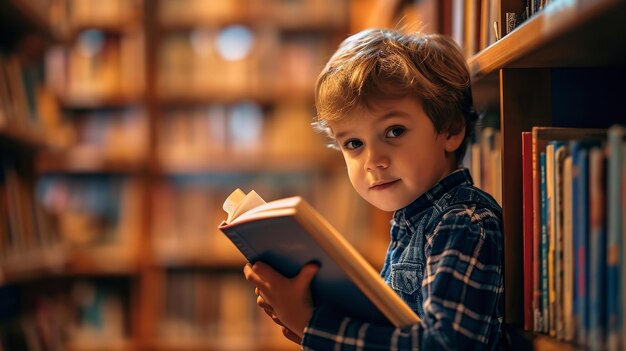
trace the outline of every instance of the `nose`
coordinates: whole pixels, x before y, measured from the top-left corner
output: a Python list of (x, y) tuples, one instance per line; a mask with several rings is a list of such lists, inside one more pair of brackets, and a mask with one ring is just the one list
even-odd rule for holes
[(387, 155), (381, 150), (369, 148), (366, 153), (366, 158), (364, 166), (366, 171), (371, 171), (375, 169), (384, 169), (389, 167), (389, 159)]

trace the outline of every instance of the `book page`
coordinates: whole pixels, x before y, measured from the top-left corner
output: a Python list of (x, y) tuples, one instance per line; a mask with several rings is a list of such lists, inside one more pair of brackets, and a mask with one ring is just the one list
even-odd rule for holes
[(240, 189), (238, 188), (231, 193), (225, 201), (223, 205), (223, 209), (229, 214), (225, 222), (229, 224), (240, 215), (254, 208), (267, 203), (253, 190), (246, 194)]

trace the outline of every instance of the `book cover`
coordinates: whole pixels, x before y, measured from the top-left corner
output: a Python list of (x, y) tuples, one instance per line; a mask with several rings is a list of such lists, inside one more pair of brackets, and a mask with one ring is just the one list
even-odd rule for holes
[(253, 191), (246, 195), (237, 188), (224, 203), (224, 209), (229, 214), (227, 219), (220, 224), (219, 228), (238, 248), (250, 263), (260, 261), (268, 264), (285, 276), (294, 277), (306, 263), (315, 262), (320, 263), (320, 270), (312, 282), (311, 289), (313, 301), (316, 306), (324, 306), (351, 317), (367, 322), (405, 326), (419, 323), (419, 318), (380, 276), (366, 260), (321, 215), (302, 198), (297, 196), (277, 200), (267, 203)]
[[(623, 320), (623, 309), (621, 297), (625, 294), (623, 288), (624, 284), (619, 270), (624, 269), (622, 247), (624, 238), (622, 236), (624, 222), (620, 210), (625, 204), (620, 202), (624, 200), (621, 180), (624, 154), (622, 150), (626, 145), (624, 138), (624, 127), (615, 125), (608, 130), (607, 165), (607, 250), (606, 254), (607, 262), (607, 287), (606, 291), (607, 311), (607, 350), (612, 351), (620, 351), (620, 336)], [(622, 194), (622, 200), (619, 199)]]
[(576, 332), (578, 345), (586, 346), (588, 341), (589, 327), (589, 260), (589, 163), (588, 155), (590, 148), (598, 144), (598, 140), (580, 140), (574, 140), (570, 142), (570, 151), (572, 155), (573, 211), (573, 234), (574, 238), (575, 282), (576, 286), (575, 293), (575, 305), (577, 320), (577, 327)]
[(589, 285), (589, 340), (588, 344), (592, 350), (600, 350), (604, 348), (605, 333), (606, 289), (605, 291), (606, 256), (605, 207), (605, 191), (604, 152), (602, 147), (594, 147), (589, 150), (589, 275), (588, 279)]
[(523, 189), (522, 193), (523, 211), (523, 255), (524, 289), (524, 329), (530, 331), (534, 331), (533, 308), (533, 288), (535, 275), (533, 273), (533, 225), (532, 180), (532, 136), (530, 132), (522, 132), (522, 185)]
[(541, 293), (542, 305), (542, 314), (543, 320), (541, 332), (548, 333), (550, 324), (549, 306), (548, 267), (548, 233), (547, 229), (548, 221), (547, 189), (546, 178), (546, 153), (541, 151), (539, 158), (540, 180), (540, 199), (541, 219), (540, 252)]
[(548, 288), (548, 331), (550, 336), (556, 336), (556, 327), (555, 318), (556, 312), (555, 308), (556, 300), (555, 273), (555, 186), (554, 182), (555, 178), (554, 166), (555, 142), (549, 142), (546, 148), (545, 183), (546, 190), (545, 197), (545, 212), (546, 217), (545, 222), (546, 233), (547, 259), (546, 258), (547, 266)]
[(563, 312), (564, 292), (564, 283), (563, 279), (564, 275), (563, 258), (563, 241), (564, 223), (563, 219), (564, 215), (563, 201), (564, 189), (564, 162), (569, 150), (566, 145), (559, 145), (555, 152), (555, 169), (554, 218), (555, 224), (554, 228), (555, 236), (554, 249), (555, 275), (555, 326), (557, 339), (564, 340)]
[(575, 324), (575, 313), (574, 296), (576, 287), (574, 283), (574, 269), (573, 228), (572, 223), (573, 219), (572, 192), (572, 158), (569, 154), (564, 160), (563, 171), (563, 291), (563, 318), (564, 340), (570, 342), (574, 340)]

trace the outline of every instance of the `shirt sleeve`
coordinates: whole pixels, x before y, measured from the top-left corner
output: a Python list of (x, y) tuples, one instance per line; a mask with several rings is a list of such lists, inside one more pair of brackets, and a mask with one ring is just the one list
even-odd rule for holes
[(426, 268), (422, 284), (424, 315), (421, 324), (400, 328), (371, 324), (340, 316), (321, 308), (316, 309), (305, 331), (302, 346), (303, 350), (367, 351), (380, 350), (481, 350), (497, 348), (499, 343), (502, 306), (502, 237), (499, 218), (490, 210), (476, 210), (464, 207), (447, 212), (431, 234), (427, 235), (425, 244)]

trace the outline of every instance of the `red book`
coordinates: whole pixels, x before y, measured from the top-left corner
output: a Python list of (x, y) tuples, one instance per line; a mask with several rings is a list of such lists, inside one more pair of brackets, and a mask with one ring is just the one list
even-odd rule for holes
[(522, 176), (523, 196), (522, 200), (523, 210), (523, 267), (524, 281), (523, 279), (524, 297), (523, 301), (524, 330), (533, 331), (533, 290), (534, 284), (533, 279), (534, 275), (533, 260), (533, 194), (532, 157), (532, 132), (522, 132)]

